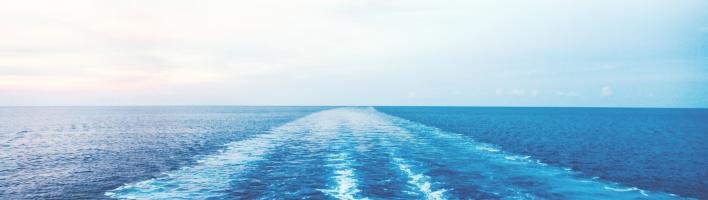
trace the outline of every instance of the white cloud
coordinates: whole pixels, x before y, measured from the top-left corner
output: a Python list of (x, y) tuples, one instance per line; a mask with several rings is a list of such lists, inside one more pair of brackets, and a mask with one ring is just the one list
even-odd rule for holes
[(538, 96), (540, 93), (538, 89), (530, 89), (530, 90), (518, 88), (516, 89), (505, 90), (503, 89), (497, 89), (495, 92), (496, 95), (501, 96), (515, 96), (519, 97), (524, 96)]
[(561, 91), (559, 91), (555, 93), (559, 96), (572, 97), (576, 97), (580, 96), (577, 92), (573, 91), (565, 91), (567, 92)]

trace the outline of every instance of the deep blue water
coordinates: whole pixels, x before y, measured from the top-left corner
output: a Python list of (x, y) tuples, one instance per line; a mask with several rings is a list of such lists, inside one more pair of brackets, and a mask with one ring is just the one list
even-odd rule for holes
[(631, 186), (658, 191), (663, 191), (701, 199), (708, 199), (708, 109), (658, 109), (636, 108), (510, 108), (488, 107), (378, 107), (380, 111), (439, 128), (446, 131), (463, 134), (481, 142), (485, 142), (505, 151), (528, 156), (554, 166), (568, 168), (582, 173), (582, 177), (597, 177)]
[(0, 112), (0, 199), (87, 199), (108, 198), (131, 199), (472, 199), (658, 199), (705, 198), (707, 124), (703, 123), (708, 115), (705, 110), (629, 109), (515, 108), (348, 107), (344, 108), (304, 107), (4, 107)]

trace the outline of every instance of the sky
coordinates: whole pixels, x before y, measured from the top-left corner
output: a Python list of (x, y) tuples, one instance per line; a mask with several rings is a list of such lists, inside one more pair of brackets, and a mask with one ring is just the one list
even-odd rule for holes
[(551, 106), (612, 107), (708, 107), (708, 0), (576, 0), (471, 0), (431, 1), (409, 0), (342, 0), (260, 1), (216, 0), (197, 1), (179, 0), (94, 0), (76, 1), (0, 0), (0, 105), (314, 105)]

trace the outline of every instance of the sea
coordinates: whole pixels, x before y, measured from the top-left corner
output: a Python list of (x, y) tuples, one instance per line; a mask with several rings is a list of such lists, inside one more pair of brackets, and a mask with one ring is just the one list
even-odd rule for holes
[(0, 107), (0, 199), (708, 199), (708, 109), (621, 108), (461, 107), (281, 107), (235, 106), (118, 106), (114, 107)]

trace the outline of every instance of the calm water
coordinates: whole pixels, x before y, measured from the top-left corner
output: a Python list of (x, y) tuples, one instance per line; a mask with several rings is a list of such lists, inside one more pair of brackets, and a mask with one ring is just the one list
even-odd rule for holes
[(72, 107), (66, 108), (0, 108), (0, 199), (75, 198), (164, 199), (288, 199), (294, 198), (335, 199), (657, 199), (705, 198), (707, 125), (708, 113), (703, 110), (625, 109), (472, 108), (370, 107), (333, 108), (306, 107)]

